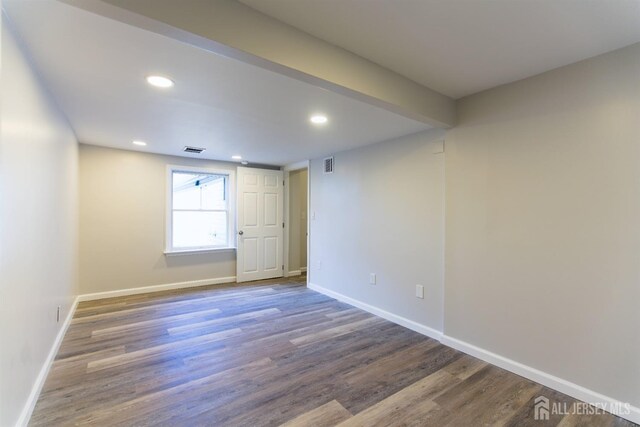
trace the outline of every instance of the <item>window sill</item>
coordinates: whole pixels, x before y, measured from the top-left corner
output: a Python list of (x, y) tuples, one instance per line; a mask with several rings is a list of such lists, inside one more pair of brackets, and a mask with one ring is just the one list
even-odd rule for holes
[(192, 249), (184, 250), (165, 250), (164, 252), (165, 256), (173, 256), (192, 255), (213, 253), (217, 253), (232, 252), (236, 251), (236, 247), (221, 247), (219, 248)]

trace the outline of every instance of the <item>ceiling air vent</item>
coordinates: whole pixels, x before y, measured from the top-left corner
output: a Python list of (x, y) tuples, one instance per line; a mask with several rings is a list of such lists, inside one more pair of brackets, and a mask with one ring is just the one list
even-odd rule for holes
[(184, 152), (198, 154), (203, 153), (201, 152), (205, 151), (205, 148), (201, 148), (188, 146), (185, 146), (183, 150)]
[(324, 174), (328, 174), (333, 173), (334, 169), (334, 157), (332, 156), (333, 157), (328, 157), (324, 159), (323, 163), (324, 167)]

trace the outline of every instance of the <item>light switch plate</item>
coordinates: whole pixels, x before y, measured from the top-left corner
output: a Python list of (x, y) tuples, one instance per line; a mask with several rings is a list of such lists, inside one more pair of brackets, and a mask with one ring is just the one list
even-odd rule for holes
[(370, 273), (369, 279), (369, 283), (372, 285), (375, 285), (376, 283), (376, 274), (374, 273)]
[(420, 285), (416, 285), (416, 297), (422, 299), (424, 298), (424, 286)]

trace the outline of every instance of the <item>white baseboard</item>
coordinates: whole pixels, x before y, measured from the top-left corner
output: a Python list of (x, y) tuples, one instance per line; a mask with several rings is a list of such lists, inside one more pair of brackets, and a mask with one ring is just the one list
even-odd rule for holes
[(301, 267), (300, 270), (302, 272), (307, 272), (307, 267)]
[(79, 297), (76, 297), (73, 302), (66, 317), (62, 326), (59, 331), (40, 371), (32, 388), (28, 398), (22, 410), (16, 425), (20, 427), (27, 426), (32, 414), (51, 367), (54, 361), (61, 344), (72, 319), (79, 301)]
[[(446, 335), (443, 335), (441, 342), (445, 345), (451, 347), (521, 376), (563, 393), (577, 399), (591, 404), (604, 409), (620, 407), (624, 404), (619, 401), (563, 379), (505, 357), (468, 343)], [(632, 406), (630, 408), (630, 414), (614, 413), (616, 415), (636, 423), (640, 423), (640, 408)]]
[(236, 281), (236, 276), (228, 277), (190, 281), (159, 285), (150, 286), (80, 295), (76, 297), (54, 342), (38, 375), (16, 425), (21, 427), (27, 425), (34, 409), (43, 386), (67, 330), (70, 324), (76, 309), (79, 302), (122, 296), (167, 290), (193, 287), (227, 283), (231, 283)]
[[(315, 284), (309, 282), (308, 287), (311, 289), (356, 307), (427, 336), (438, 340), (443, 344), (478, 358), (499, 367), (580, 400), (594, 405), (602, 409), (613, 408), (624, 408), (624, 403), (563, 379), (473, 345), (446, 335), (439, 331), (365, 303)], [(631, 406), (629, 414), (611, 412), (612, 413), (640, 425), (640, 408)]]
[(442, 336), (442, 332), (427, 326), (371, 305), (362, 302), (349, 297), (316, 284), (310, 283), (307, 285), (311, 289), (351, 305), (395, 323), (422, 334), (440, 341)]
[(288, 274), (289, 277), (294, 276), (298, 276), (302, 274), (301, 270), (296, 270), (292, 271), (289, 271)]
[(79, 301), (87, 301), (131, 295), (169, 290), (202, 286), (231, 283), (236, 282), (236, 276), (231, 276), (227, 277), (189, 281), (166, 284), (141, 287), (112, 291), (84, 294), (79, 296)]
[[(443, 344), (451, 347), (509, 371), (580, 400), (597, 406), (603, 409), (621, 407), (622, 402), (576, 384), (468, 343), (446, 335), (439, 331), (376, 307), (315, 284), (309, 283), (309, 288), (378, 316), (432, 338), (439, 340)], [(235, 282), (236, 277), (226, 277), (143, 287), (114, 291), (81, 295), (76, 297), (38, 375), (16, 425), (21, 426), (27, 425), (53, 362), (79, 302), (97, 299), (174, 289)], [(629, 414), (619, 413), (614, 414), (640, 425), (640, 408), (631, 405)]]

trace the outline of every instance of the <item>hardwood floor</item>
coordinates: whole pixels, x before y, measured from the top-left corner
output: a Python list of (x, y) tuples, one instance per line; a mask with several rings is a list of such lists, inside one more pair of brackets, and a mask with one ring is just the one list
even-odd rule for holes
[(574, 405), (576, 400), (445, 346), (429, 338), (307, 289), (299, 277), (241, 285), (215, 286), (147, 294), (80, 303), (30, 420), (30, 425), (146, 425), (197, 426), (211, 425), (248, 426), (279, 425), (296, 426), (499, 425), (516, 426), (633, 425), (612, 415), (574, 416), (551, 416), (549, 421), (533, 420), (533, 400), (542, 394), (552, 401)]

